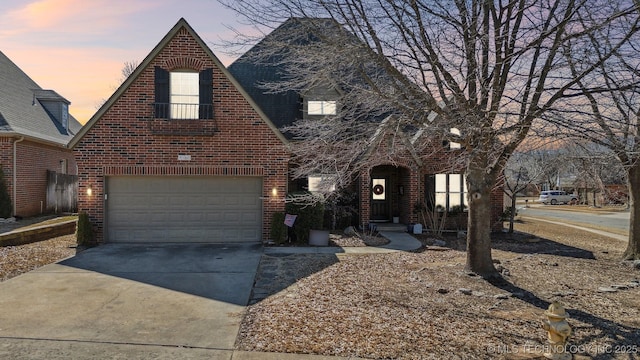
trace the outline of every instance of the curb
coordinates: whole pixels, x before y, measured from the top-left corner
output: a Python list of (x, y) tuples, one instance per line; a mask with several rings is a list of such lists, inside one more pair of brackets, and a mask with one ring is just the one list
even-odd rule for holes
[(0, 247), (9, 246), (16, 246), (47, 240), (54, 237), (73, 234), (75, 233), (77, 220), (69, 220), (54, 224), (49, 224), (22, 230), (15, 230), (0, 235)]

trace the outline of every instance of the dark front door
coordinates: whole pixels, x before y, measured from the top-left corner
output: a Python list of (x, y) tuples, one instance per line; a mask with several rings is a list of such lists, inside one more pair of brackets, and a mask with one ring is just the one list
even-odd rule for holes
[(390, 207), (390, 198), (387, 187), (388, 187), (389, 183), (388, 179), (384, 178), (373, 178), (371, 186), (371, 221), (387, 221), (391, 220)]

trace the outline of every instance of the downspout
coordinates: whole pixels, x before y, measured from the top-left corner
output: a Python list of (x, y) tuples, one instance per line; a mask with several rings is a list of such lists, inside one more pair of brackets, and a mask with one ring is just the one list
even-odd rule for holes
[(17, 144), (20, 142), (24, 141), (24, 137), (22, 135), (20, 138), (15, 140), (13, 143), (13, 187), (13, 213), (14, 217), (16, 215), (17, 203)]

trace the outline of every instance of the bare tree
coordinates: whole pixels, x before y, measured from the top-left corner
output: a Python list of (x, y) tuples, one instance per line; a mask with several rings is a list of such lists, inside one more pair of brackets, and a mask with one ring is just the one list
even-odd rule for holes
[[(636, 34), (624, 47), (616, 48), (613, 56), (604, 55), (614, 47), (610, 38), (590, 36), (589, 41), (593, 48), (591, 56), (600, 60), (595, 72), (589, 78), (581, 79), (577, 83), (582, 96), (575, 99), (568, 99), (564, 107), (579, 115), (569, 116), (562, 112), (548, 113), (550, 120), (572, 131), (575, 136), (611, 151), (625, 170), (629, 195), (630, 216), (629, 239), (623, 258), (629, 260), (640, 259), (640, 186), (640, 135), (638, 125), (638, 116), (640, 112), (640, 40)], [(582, 65), (571, 59), (570, 63), (572, 73), (580, 73)], [(606, 160), (606, 174), (611, 174), (612, 165), (611, 156)], [(619, 32), (614, 32), (612, 38), (619, 36)]]
[(619, 184), (626, 184), (626, 171), (616, 156), (610, 149), (586, 140), (582, 138), (574, 139), (574, 143), (564, 148), (561, 163), (570, 171), (574, 178), (573, 184), (574, 188), (578, 190), (583, 189), (584, 198), (581, 199), (588, 205), (587, 196), (588, 190), (593, 192), (592, 206), (597, 206), (596, 193), (602, 194), (603, 201), (606, 203), (610, 200), (609, 191), (606, 185)]
[[(112, 87), (114, 91), (132, 74), (139, 65), (138, 61), (125, 61), (121, 69), (121, 75), (118, 80), (118, 84)], [(98, 101), (95, 106), (97, 110), (108, 100), (104, 98)]]
[(503, 190), (510, 200), (509, 215), (509, 227), (508, 232), (513, 234), (514, 228), (514, 223), (516, 212), (516, 206), (517, 194), (525, 190), (530, 186), (538, 182), (546, 174), (552, 169), (548, 164), (540, 162), (539, 150), (531, 150), (526, 152), (516, 152), (512, 155), (504, 169), (504, 186)]
[[(425, 135), (418, 140), (423, 143), (445, 139), (460, 145), (469, 195), (466, 271), (488, 277), (497, 275), (491, 257), (491, 193), (509, 158), (539, 119), (561, 99), (582, 92), (576, 84), (588, 82), (595, 69), (623, 46), (637, 30), (637, 14), (632, 0), (516, 0), (512, 1), (448, 0), (439, 1), (401, 0), (362, 1), (358, 0), (239, 0), (222, 1), (255, 24), (269, 27), (291, 17), (308, 18), (327, 18), (341, 27), (328, 28), (325, 21), (305, 21), (306, 33), (321, 41), (283, 41), (279, 50), (293, 56), (279, 58), (273, 51), (263, 59), (287, 59), (288, 81), (271, 87), (271, 91), (295, 90), (303, 92), (320, 84), (329, 84), (343, 90), (341, 112), (323, 123), (299, 122), (295, 127), (300, 137), (316, 139), (309, 152), (297, 147), (294, 153), (300, 158), (298, 163), (313, 162), (336, 172), (349, 170), (361, 157), (343, 157), (336, 154), (361, 154), (370, 137), (358, 137), (358, 131), (367, 120), (378, 117), (388, 119), (387, 129), (399, 140), (391, 145), (403, 146), (401, 132), (408, 125), (425, 129)], [(609, 28), (622, 29), (597, 59), (590, 56), (589, 36), (599, 37)], [(571, 73), (567, 59), (576, 59), (582, 66)]]

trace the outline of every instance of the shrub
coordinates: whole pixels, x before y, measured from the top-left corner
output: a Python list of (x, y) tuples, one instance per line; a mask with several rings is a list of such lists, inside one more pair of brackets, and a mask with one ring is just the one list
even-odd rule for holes
[(76, 233), (77, 239), (77, 245), (82, 246), (90, 246), (95, 245), (94, 240), (92, 227), (89, 219), (89, 215), (85, 212), (80, 212), (78, 218), (77, 229)]
[(276, 244), (280, 244), (284, 243), (287, 237), (287, 227), (284, 223), (285, 218), (285, 214), (281, 212), (275, 212), (273, 215), (271, 224), (270, 233), (270, 239), (276, 243)]
[(8, 187), (5, 178), (4, 171), (0, 165), (0, 218), (7, 218), (11, 217), (12, 213), (12, 203), (11, 198), (9, 194)]
[(286, 213), (297, 215), (297, 218), (294, 224), (293, 230), (296, 237), (296, 241), (300, 243), (307, 243), (309, 236), (309, 230), (314, 229), (323, 229), (324, 213), (324, 205), (321, 198), (315, 196), (307, 192), (295, 193), (287, 196)]

